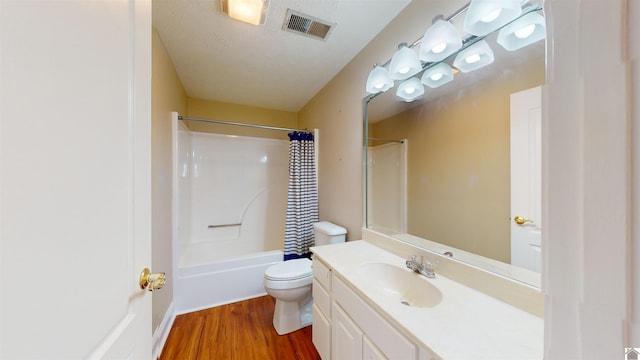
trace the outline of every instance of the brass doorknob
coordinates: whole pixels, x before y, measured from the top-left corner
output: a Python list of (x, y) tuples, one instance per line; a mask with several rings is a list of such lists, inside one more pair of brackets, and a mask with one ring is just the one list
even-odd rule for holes
[(161, 288), (165, 285), (166, 281), (166, 276), (164, 272), (153, 273), (152, 274), (148, 268), (144, 268), (140, 275), (139, 282), (141, 289), (146, 289), (150, 291), (153, 291)]
[(525, 219), (524, 217), (520, 216), (515, 216), (514, 218), (514, 222), (519, 225), (522, 225), (526, 223), (534, 223), (534, 221), (533, 220)]

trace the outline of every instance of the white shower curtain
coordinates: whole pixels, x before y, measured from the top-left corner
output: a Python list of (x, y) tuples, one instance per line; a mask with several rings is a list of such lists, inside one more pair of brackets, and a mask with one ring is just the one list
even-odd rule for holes
[(288, 200), (286, 216), (284, 256), (284, 260), (288, 260), (305, 257), (309, 258), (311, 254), (309, 248), (314, 245), (313, 223), (318, 222), (318, 198), (314, 152), (314, 138), (312, 133), (300, 131), (289, 133), (290, 142), (289, 147), (289, 177)]

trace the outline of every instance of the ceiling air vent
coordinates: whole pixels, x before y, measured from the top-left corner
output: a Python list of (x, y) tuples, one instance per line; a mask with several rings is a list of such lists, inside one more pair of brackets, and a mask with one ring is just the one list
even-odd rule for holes
[(317, 39), (326, 40), (332, 29), (335, 25), (335, 23), (331, 23), (320, 19), (288, 9), (283, 26), (283, 30), (300, 34)]

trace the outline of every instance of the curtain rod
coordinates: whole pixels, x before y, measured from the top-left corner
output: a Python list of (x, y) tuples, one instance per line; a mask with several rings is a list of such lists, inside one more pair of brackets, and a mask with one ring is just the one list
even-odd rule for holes
[(289, 131), (307, 131), (303, 130), (291, 128), (278, 127), (262, 125), (243, 123), (207, 119), (188, 117), (178, 115), (178, 120), (187, 121), (203, 122), (219, 124), (226, 125), (232, 125), (249, 127), (256, 128), (272, 130)]

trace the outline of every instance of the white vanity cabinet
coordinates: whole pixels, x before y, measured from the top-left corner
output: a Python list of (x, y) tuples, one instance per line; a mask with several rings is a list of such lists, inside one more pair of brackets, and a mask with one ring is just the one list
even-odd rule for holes
[(312, 295), (314, 300), (312, 310), (313, 323), (312, 334), (312, 341), (322, 359), (327, 360), (331, 359), (331, 294), (330, 296), (332, 275), (330, 269), (318, 259), (313, 259), (313, 276)]
[(333, 325), (332, 338), (332, 359), (352, 359), (375, 360), (383, 360), (388, 359), (382, 353), (354, 322), (338, 304), (334, 302), (333, 315), (332, 321)]
[[(543, 359), (543, 322), (540, 317), (452, 280), (440, 273), (435, 279), (428, 279), (405, 268), (406, 262), (404, 257), (376, 246), (365, 240), (314, 247), (314, 310), (313, 329), (314, 343), (324, 360), (378, 359), (405, 360), (482, 359)], [(512, 287), (504, 287), (505, 296), (509, 296)], [(478, 280), (489, 279), (478, 275)]]
[(331, 332), (332, 338), (331, 359), (363, 359), (363, 333), (360, 329), (343, 310), (340, 306), (333, 302), (332, 315), (332, 330)]
[(363, 350), (362, 359), (367, 360), (383, 360), (387, 359), (373, 343), (365, 336), (363, 336)]
[(420, 360), (433, 358), (429, 352), (421, 348), (387, 321), (360, 296), (350, 288), (345, 281), (328, 266), (318, 259), (314, 259), (313, 269), (314, 273), (313, 290), (314, 303), (313, 308), (313, 342), (323, 360), (360, 359), (374, 360), (387, 359)]

